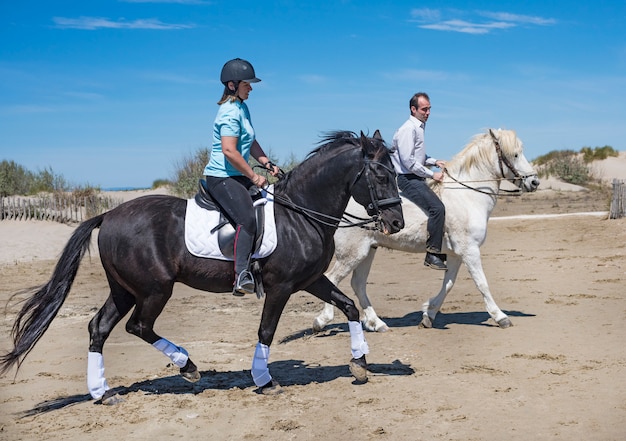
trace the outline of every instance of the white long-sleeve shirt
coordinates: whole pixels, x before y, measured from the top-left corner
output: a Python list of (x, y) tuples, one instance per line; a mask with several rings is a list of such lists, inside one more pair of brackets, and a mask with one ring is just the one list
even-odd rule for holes
[(437, 160), (427, 155), (425, 150), (424, 141), (424, 135), (425, 123), (412, 116), (397, 130), (393, 137), (392, 143), (393, 151), (391, 155), (392, 162), (397, 173), (400, 174), (407, 174), (412, 173), (423, 178), (429, 178), (433, 176), (433, 172), (427, 167), (435, 164)]

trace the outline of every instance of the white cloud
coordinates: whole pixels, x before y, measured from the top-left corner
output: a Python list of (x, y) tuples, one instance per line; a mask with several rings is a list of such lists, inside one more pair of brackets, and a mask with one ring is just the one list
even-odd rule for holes
[(164, 23), (157, 19), (140, 19), (132, 21), (127, 21), (122, 18), (116, 21), (107, 18), (95, 17), (82, 17), (76, 18), (54, 17), (53, 20), (58, 28), (69, 29), (95, 30), (100, 29), (143, 29), (160, 30), (183, 29), (187, 29), (195, 27), (195, 25), (179, 24), (170, 24)]
[(554, 24), (557, 22), (555, 19), (524, 15), (514, 14), (503, 12), (490, 12), (484, 11), (479, 13), (483, 16), (498, 20), (509, 22), (523, 23), (527, 23), (539, 25), (547, 25)]
[(451, 19), (442, 19), (443, 15), (456, 16), (466, 16), (472, 13), (456, 10), (450, 10), (442, 11), (435, 9), (423, 8), (410, 10), (411, 21), (418, 22), (420, 28), (433, 30), (455, 32), (473, 34), (486, 34), (497, 29), (507, 29), (516, 27), (521, 24), (542, 25), (549, 25), (557, 23), (555, 19), (534, 16), (515, 14), (503, 12), (478, 11), (473, 13), (492, 20), (482, 23), (477, 20), (452, 17)]
[(494, 22), (482, 24), (469, 22), (462, 20), (448, 20), (437, 23), (424, 25), (420, 25), (419, 27), (426, 29), (474, 34), (485, 34), (494, 29), (504, 29), (517, 26), (513, 23), (501, 22)]

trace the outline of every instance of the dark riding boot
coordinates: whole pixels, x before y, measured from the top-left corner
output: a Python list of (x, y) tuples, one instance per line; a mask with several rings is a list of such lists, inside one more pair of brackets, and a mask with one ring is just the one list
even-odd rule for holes
[(253, 294), (256, 292), (254, 279), (249, 269), (254, 240), (254, 236), (239, 227), (236, 235), (234, 247), (235, 255), (235, 281), (233, 291), (233, 296), (243, 296), (247, 294)]
[(432, 249), (428, 249), (426, 255), (426, 259), (425, 257), (424, 265), (434, 269), (441, 270), (447, 270), (447, 267), (445, 261), (447, 257), (445, 254), (442, 254), (436, 250)]

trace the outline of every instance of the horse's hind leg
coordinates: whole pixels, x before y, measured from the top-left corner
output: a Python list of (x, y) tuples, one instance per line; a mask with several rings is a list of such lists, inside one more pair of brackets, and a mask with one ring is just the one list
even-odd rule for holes
[(125, 291), (121, 290), (116, 293), (112, 290), (110, 295), (103, 306), (91, 320), (88, 327), (90, 338), (88, 357), (88, 367), (87, 378), (88, 388), (91, 395), (95, 400), (103, 399), (103, 403), (110, 397), (106, 396), (109, 389), (104, 373), (104, 364), (102, 353), (104, 344), (113, 329), (122, 318), (127, 314), (134, 304), (134, 297)]
[(363, 324), (366, 329), (370, 331), (385, 332), (389, 330), (389, 328), (384, 321), (379, 318), (369, 300), (366, 290), (367, 281), (374, 259), (376, 252), (376, 248), (371, 248), (366, 257), (362, 260), (354, 270), (351, 280), (351, 286), (359, 300), (359, 303), (363, 311)]
[(460, 257), (456, 255), (448, 254), (447, 265), (448, 268), (444, 275), (442, 286), (438, 294), (430, 299), (422, 305), (422, 309), (423, 315), (422, 320), (418, 326), (422, 328), (432, 328), (434, 320), (442, 305), (447, 295), (453, 287), (459, 271), (461, 263)]
[(498, 307), (490, 291), (488, 284), (482, 265), (479, 248), (475, 252), (469, 253), (464, 259), (469, 272), (476, 286), (481, 293), (483, 297), (487, 311), (493, 320), (497, 323), (500, 328), (507, 328), (513, 325), (508, 316)]
[[(334, 286), (338, 286), (343, 279), (349, 275), (371, 252), (375, 253), (375, 249), (368, 240), (363, 239), (358, 241), (351, 240), (349, 235), (344, 232), (340, 231), (335, 234), (335, 243), (336, 247), (335, 256), (335, 263), (331, 269), (324, 274)], [(334, 316), (334, 306), (325, 302), (323, 311), (314, 319), (313, 328), (314, 332), (322, 331), (325, 326), (333, 320)], [(371, 268), (371, 261), (368, 266)]]
[[(353, 261), (347, 261), (340, 257), (338, 257), (335, 263), (330, 271), (325, 274), (331, 282), (336, 286), (353, 270), (354, 266)], [(313, 328), (313, 332), (319, 332), (323, 330), (325, 326), (333, 320), (334, 316), (334, 306), (329, 303), (324, 303), (324, 309), (314, 320), (312, 328)]]
[(153, 294), (136, 300), (136, 306), (131, 316), (126, 325), (126, 331), (140, 338), (150, 344), (169, 358), (180, 370), (181, 376), (188, 381), (195, 382), (200, 379), (200, 375), (196, 366), (190, 359), (186, 350), (182, 347), (178, 346), (154, 332), (154, 324), (171, 295), (173, 286), (169, 286), (165, 289), (160, 289), (158, 294)]

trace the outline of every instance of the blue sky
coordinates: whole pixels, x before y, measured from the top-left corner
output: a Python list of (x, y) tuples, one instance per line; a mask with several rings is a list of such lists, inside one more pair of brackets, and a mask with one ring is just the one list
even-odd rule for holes
[(162, 0), (16, 1), (0, 0), (0, 159), (12, 160), (34, 172), (50, 167), (72, 184), (111, 187), (149, 187), (155, 179), (171, 179), (178, 162), (210, 144), (212, 124), (223, 87), (219, 82), (220, 67), (228, 60), (239, 56), (252, 62), (262, 83), (256, 83), (248, 101), (259, 143), (279, 161), (304, 158), (325, 131), (340, 129), (373, 133), (378, 128), (389, 144), (396, 128), (409, 116), (408, 101), (413, 92), (426, 91), (431, 95), (432, 111), (426, 134), (427, 151), (433, 156), (448, 160), (474, 136), (489, 127), (515, 129), (524, 143), (529, 160), (549, 151), (608, 145), (626, 151), (626, 3), (622, 1), (355, 1), (280, 1)]

